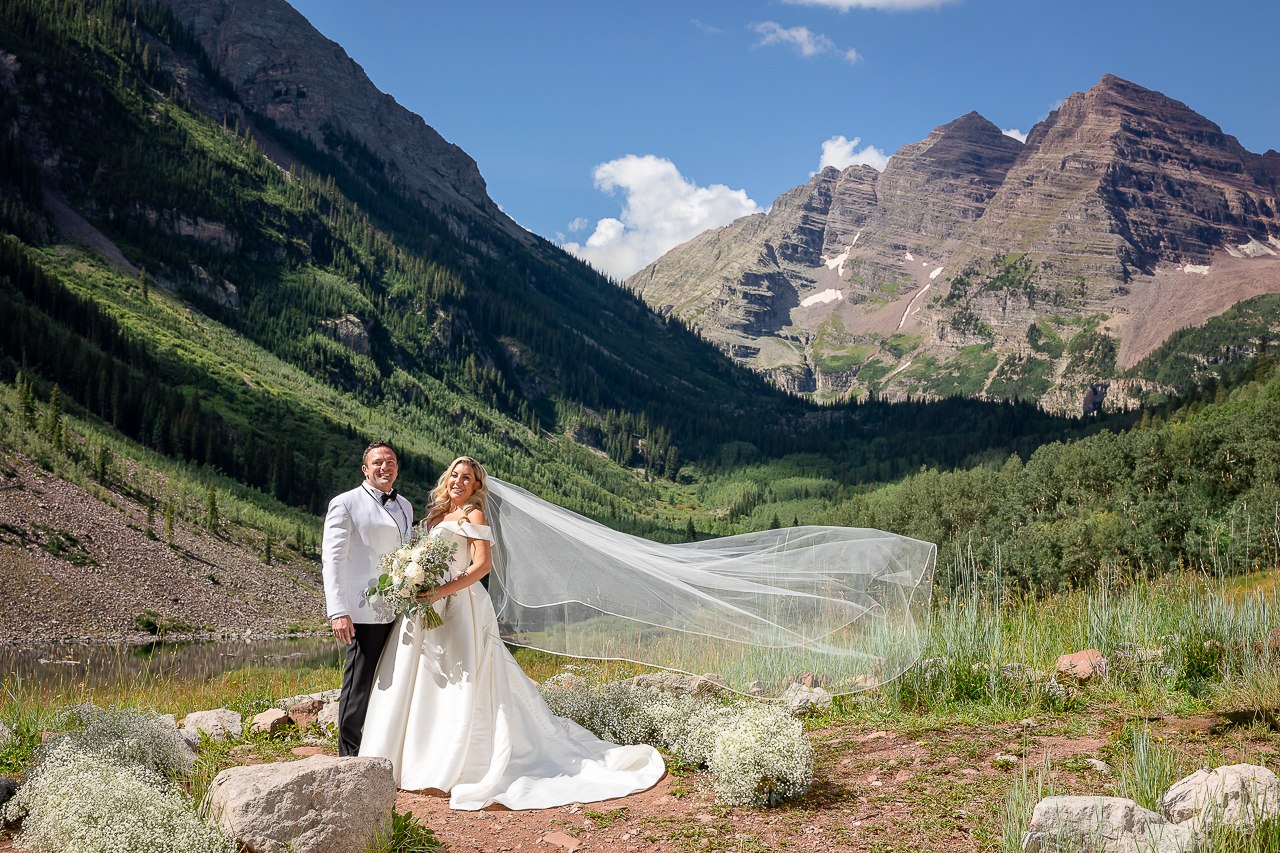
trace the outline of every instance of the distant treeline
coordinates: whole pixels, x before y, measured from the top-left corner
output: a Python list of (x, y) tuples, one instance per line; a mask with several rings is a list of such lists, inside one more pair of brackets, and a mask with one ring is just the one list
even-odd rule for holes
[(963, 471), (921, 470), (890, 486), (853, 495), (813, 520), (817, 522), (880, 528), (939, 543), (939, 570), (944, 586), (959, 554), (972, 552), (997, 581), (1037, 590), (1083, 585), (1103, 574), (1153, 574), (1180, 568), (1228, 572), (1275, 566), (1280, 558), (1280, 377), (1271, 358), (1262, 354), (1238, 376), (1219, 381), (1152, 414), (1149, 410), (1134, 427), (1117, 433), (1101, 432), (1077, 441), (1049, 443), (1035, 450), (1025, 464), (1020, 457)]

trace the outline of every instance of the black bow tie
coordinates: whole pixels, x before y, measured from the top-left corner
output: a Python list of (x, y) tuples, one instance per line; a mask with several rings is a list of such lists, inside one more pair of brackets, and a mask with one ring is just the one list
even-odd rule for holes
[(394, 488), (388, 492), (381, 494), (380, 499), (383, 506), (384, 506), (389, 502), (396, 500), (398, 496), (397, 492)]

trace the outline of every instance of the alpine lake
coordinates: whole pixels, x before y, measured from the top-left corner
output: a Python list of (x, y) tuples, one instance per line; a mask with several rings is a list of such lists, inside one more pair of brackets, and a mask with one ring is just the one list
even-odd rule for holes
[(70, 688), (97, 689), (122, 684), (143, 684), (157, 682), (203, 682), (233, 670), (336, 668), (342, 664), (345, 650), (332, 636), (223, 639), (211, 641), (156, 641), (139, 645), (104, 643), (11, 645), (0, 646), (0, 681), (22, 688), (57, 692)]

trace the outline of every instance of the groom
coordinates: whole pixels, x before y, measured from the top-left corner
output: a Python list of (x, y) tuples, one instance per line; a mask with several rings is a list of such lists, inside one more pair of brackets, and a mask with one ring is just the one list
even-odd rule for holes
[(398, 458), (389, 444), (376, 440), (365, 450), (361, 466), (366, 480), (357, 487), (331, 499), (325, 521), (322, 549), (323, 577), (327, 612), (335, 636), (348, 647), (339, 703), (339, 756), (357, 755), (377, 664), (392, 627), (393, 615), (377, 608), (365, 598), (364, 591), (378, 579), (380, 557), (394, 550), (410, 538), (413, 518), (411, 504), (392, 487), (398, 474)]

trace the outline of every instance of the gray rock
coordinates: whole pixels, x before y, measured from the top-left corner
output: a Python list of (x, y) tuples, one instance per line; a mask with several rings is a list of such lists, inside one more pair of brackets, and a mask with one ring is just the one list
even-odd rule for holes
[(396, 793), (391, 762), (385, 758), (314, 756), (298, 761), (234, 767), (221, 771), (214, 779), (202, 808), (223, 832), (241, 842), (250, 853), (273, 853), (286, 848), (295, 853), (349, 853), (365, 849), (376, 833), (389, 830)]
[(1211, 771), (1202, 769), (1173, 784), (1161, 799), (1161, 808), (1171, 822), (1201, 834), (1215, 824), (1230, 825), (1250, 832), (1258, 821), (1280, 817), (1280, 779), (1268, 768), (1249, 764), (1237, 764), (1217, 768)]
[(1079, 690), (1071, 684), (1061, 683), (1055, 680), (1051, 679), (1044, 683), (1043, 687), (1044, 695), (1048, 698), (1061, 702), (1068, 702), (1076, 698), (1079, 694)]
[(317, 715), (316, 724), (321, 730), (336, 729), (338, 725), (340, 705), (337, 701), (326, 702), (326, 703)]
[(178, 729), (178, 725), (176, 715), (172, 714), (164, 714), (162, 715), (157, 715), (156, 720), (166, 726), (174, 729)]
[(1169, 823), (1164, 817), (1140, 806), (1132, 800), (1113, 797), (1085, 796), (1059, 796), (1042, 799), (1036, 806), (1021, 845), (1023, 853), (1067, 853), (1192, 853), (1198, 849), (1197, 839), (1189, 829)]
[(19, 787), (17, 780), (7, 777), (0, 777), (0, 806), (8, 802), (16, 793)]
[(1001, 769), (1011, 769), (1018, 766), (1020, 759), (1018, 756), (1010, 754), (1001, 754), (994, 757), (991, 761), (992, 766)]
[(1050, 678), (1048, 673), (1020, 663), (1009, 663), (1001, 666), (1001, 676), (1005, 681), (1028, 684), (1042, 682)]
[(827, 708), (832, 705), (832, 695), (820, 687), (808, 688), (799, 683), (791, 683), (784, 691), (781, 698), (788, 710), (793, 714), (801, 714), (811, 710)]
[(677, 696), (700, 696), (730, 691), (728, 685), (722, 676), (711, 674), (697, 676), (666, 672), (644, 674), (627, 679), (625, 683), (640, 689), (657, 690)]
[(311, 699), (319, 700), (325, 702), (338, 702), (341, 691), (338, 687), (330, 690), (307, 694), (302, 694), (277, 700), (274, 706), (286, 711), (301, 702)]
[(12, 740), (13, 736), (12, 730), (6, 725), (0, 724), (0, 749), (7, 747)]
[(1094, 758), (1087, 758), (1083, 761), (1093, 770), (1100, 773), (1109, 775), (1111, 772), (1111, 767), (1107, 762)]
[(281, 733), (292, 722), (288, 713), (276, 708), (272, 708), (258, 714), (253, 719), (249, 728), (250, 733), (273, 735)]
[(1131, 667), (1155, 663), (1160, 661), (1164, 654), (1164, 649), (1148, 649), (1136, 643), (1122, 643), (1112, 653), (1109, 659), (1119, 667)]
[[(203, 733), (212, 739), (239, 738), (243, 735), (242, 717), (239, 713), (225, 708), (194, 712), (187, 715), (182, 729), (188, 732)], [(198, 733), (195, 741), (198, 745)]]

